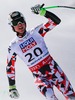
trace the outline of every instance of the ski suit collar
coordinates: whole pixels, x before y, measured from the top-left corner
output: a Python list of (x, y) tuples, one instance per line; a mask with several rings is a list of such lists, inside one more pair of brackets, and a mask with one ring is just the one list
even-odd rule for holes
[(28, 37), (30, 33), (26, 31), (25, 35), (21, 38), (17, 36), (17, 40), (21, 40), (20, 41)]

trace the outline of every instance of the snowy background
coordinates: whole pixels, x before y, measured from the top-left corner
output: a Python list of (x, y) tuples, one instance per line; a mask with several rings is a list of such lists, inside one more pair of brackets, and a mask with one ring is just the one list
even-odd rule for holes
[[(6, 67), (7, 49), (10, 41), (14, 38), (15, 34), (12, 30), (10, 26), (8, 24), (8, 17), (9, 13), (16, 10), (20, 11), (24, 14), (27, 24), (27, 30), (28, 30), (42, 23), (48, 22), (47, 21), (47, 19), (39, 15), (35, 15), (31, 12), (30, 8), (36, 4), (41, 3), (39, 4), (45, 3), (45, 6), (60, 5), (71, 6), (75, 7), (75, 0), (0, 0), (0, 100), (13, 100), (8, 95), (8, 82), (6, 74)], [(64, 71), (68, 77), (71, 82), (72, 85), (75, 91), (75, 10), (64, 8), (56, 8), (54, 9), (49, 9), (49, 11), (51, 11), (60, 17), (62, 22), (61, 23), (60, 25), (59, 25), (54, 29), (46, 34), (45, 39), (46, 43), (51, 55), (61, 67)], [(31, 73), (24, 63), (20, 58), (17, 58), (16, 67), (16, 83), (18, 91), (19, 91), (20, 97), (18, 100), (45, 100), (45, 98), (38, 90), (34, 83), (34, 79)], [(55, 88), (54, 88), (56, 96), (60, 99), (58, 100), (65, 100), (62, 94)]]

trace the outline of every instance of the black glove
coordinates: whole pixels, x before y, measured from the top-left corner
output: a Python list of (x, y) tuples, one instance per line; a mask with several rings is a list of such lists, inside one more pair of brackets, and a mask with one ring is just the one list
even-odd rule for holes
[(16, 90), (16, 86), (9, 86), (9, 95), (10, 97), (15, 99), (19, 98), (19, 94), (17, 88)]
[(18, 89), (12, 89), (10, 90), (9, 91), (9, 95), (10, 97), (15, 99), (19, 98), (19, 94), (17, 90)]

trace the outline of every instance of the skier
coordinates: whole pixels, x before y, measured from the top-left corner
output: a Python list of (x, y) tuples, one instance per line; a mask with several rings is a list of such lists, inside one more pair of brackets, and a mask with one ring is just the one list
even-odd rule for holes
[(15, 11), (9, 14), (9, 23), (11, 26), (14, 32), (16, 32), (16, 38), (12, 40), (9, 46), (8, 51), (7, 62), (7, 66), (6, 68), (9, 85), (9, 94), (11, 98), (18, 98), (19, 96), (19, 95), (18, 91), (16, 87), (15, 74), (15, 68), (16, 56), (18, 55), (25, 63), (28, 67), (32, 73), (34, 77), (35, 81), (35, 83), (39, 89), (41, 93), (45, 96), (47, 100), (58, 100), (54, 93), (53, 86), (56, 86), (59, 90), (64, 96), (66, 100), (75, 100), (75, 93), (68, 79), (65, 74), (56, 62), (51, 56), (49, 53), (49, 52), (44, 41), (44, 37), (47, 32), (51, 30), (61, 22), (61, 21), (56, 15), (51, 12), (48, 11), (44, 9), (40, 9), (44, 6), (42, 6), (38, 4), (31, 8), (32, 12), (35, 14), (40, 14), (40, 15), (45, 17), (49, 20), (48, 21), (46, 24), (42, 24), (29, 31), (26, 30), (26, 21), (23, 15), (23, 14), (18, 11)]

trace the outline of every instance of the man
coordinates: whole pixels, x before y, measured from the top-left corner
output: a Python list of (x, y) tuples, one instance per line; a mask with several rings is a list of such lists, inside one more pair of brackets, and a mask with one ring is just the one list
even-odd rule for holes
[(26, 22), (23, 15), (20, 12), (16, 11), (15, 11), (10, 14), (9, 15), (10, 24), (14, 32), (16, 32), (16, 38), (12, 41), (11, 42), (8, 49), (7, 66), (7, 73), (9, 84), (9, 89), (10, 97), (13, 98), (18, 98), (19, 96), (18, 90), (16, 89), (15, 76), (15, 67), (16, 57), (17, 55), (25, 62), (32, 73), (35, 79), (35, 83), (39, 89), (41, 93), (45, 96), (47, 100), (58, 100), (56, 96), (55, 95), (53, 88), (54, 85), (61, 91), (64, 96), (66, 100), (75, 100), (75, 94), (73, 89), (69, 81), (66, 76), (62, 70), (59, 66), (51, 56), (49, 53), (49, 52), (44, 41), (44, 37), (47, 32), (51, 30), (61, 22), (61, 20), (54, 14), (50, 12), (45, 10), (44, 8), (43, 10), (41, 5), (35, 5), (35, 6), (31, 8), (32, 12), (35, 14), (39, 14), (47, 18), (48, 20), (49, 21), (45, 24), (44, 25), (42, 24), (38, 26), (30, 31), (27, 31), (26, 28)]

